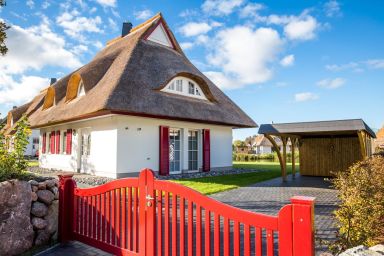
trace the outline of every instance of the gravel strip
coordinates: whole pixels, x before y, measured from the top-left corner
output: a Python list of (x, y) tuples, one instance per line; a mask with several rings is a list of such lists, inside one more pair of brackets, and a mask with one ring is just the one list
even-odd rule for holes
[[(253, 173), (267, 171), (269, 170), (251, 169), (232, 169), (234, 170), (220, 171), (201, 172), (189, 173), (177, 174), (173, 174), (166, 176), (160, 176), (156, 174), (156, 178), (160, 180), (190, 179), (206, 177), (211, 177), (236, 174), (249, 173)], [(79, 187), (83, 187), (96, 186), (104, 184), (114, 180), (113, 178), (97, 176), (81, 173), (74, 173), (73, 179), (78, 183)], [(33, 167), (29, 167), (28, 170), (36, 175), (41, 177), (42, 179), (57, 178), (57, 174), (58, 175), (64, 172), (60, 170), (50, 169), (46, 169), (35, 166)]]

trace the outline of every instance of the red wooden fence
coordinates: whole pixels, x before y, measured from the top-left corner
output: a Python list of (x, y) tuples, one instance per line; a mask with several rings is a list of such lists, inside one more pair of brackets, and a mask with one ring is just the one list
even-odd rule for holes
[(83, 189), (77, 188), (76, 184), (71, 175), (60, 175), (59, 232), (59, 238), (62, 243), (71, 240), (77, 240), (117, 255), (163, 256), (176, 255), (201, 256), (238, 255), (266, 255), (271, 256), (277, 254), (285, 256), (309, 256), (314, 255), (314, 198), (308, 197), (293, 197), (290, 204), (284, 206), (279, 212), (277, 216), (271, 216), (239, 209), (222, 203), (201, 194), (191, 189), (169, 181), (155, 180), (152, 170), (144, 169), (138, 178), (121, 179), (96, 187)]

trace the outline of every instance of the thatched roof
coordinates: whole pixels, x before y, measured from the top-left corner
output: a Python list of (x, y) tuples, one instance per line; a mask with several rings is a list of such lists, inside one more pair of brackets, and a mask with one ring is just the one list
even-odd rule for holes
[[(109, 114), (121, 114), (143, 116), (179, 120), (220, 124), (236, 127), (256, 127), (256, 123), (250, 118), (187, 59), (162, 17), (160, 13), (146, 22), (133, 29), (127, 36), (115, 39), (97, 54), (92, 61), (70, 74), (64, 77), (52, 85), (55, 90), (55, 101), (53, 107), (43, 110), (40, 102), (37, 110), (29, 116), (29, 121), (33, 127), (43, 127), (51, 124), (62, 123), (94, 116)], [(170, 79), (181, 74), (196, 81), (208, 97), (208, 101), (181, 96), (160, 91)], [(161, 22), (168, 31), (175, 49), (146, 40), (146, 36)], [(80, 75), (83, 82), (86, 95), (69, 101), (66, 98), (68, 82), (73, 74)]]
[[(3, 127), (2, 132), (4, 132), (5, 135), (11, 134), (14, 128), (17, 124), (17, 123), (23, 115), (24, 114), (26, 113), (32, 102), (29, 102), (19, 107), (15, 108), (8, 112), (7, 121), (6, 125)], [(13, 122), (13, 125), (10, 124), (12, 124)]]

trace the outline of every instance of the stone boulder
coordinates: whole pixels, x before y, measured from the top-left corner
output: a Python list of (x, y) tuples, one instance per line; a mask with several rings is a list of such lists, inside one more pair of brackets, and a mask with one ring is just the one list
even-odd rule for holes
[(53, 240), (57, 240), (58, 224), (58, 217), (59, 205), (59, 201), (55, 199), (49, 207), (47, 215), (43, 218), (47, 221), (47, 226), (45, 230), (51, 235)]
[(47, 224), (48, 224), (47, 220), (37, 217), (32, 217), (31, 222), (34, 228), (37, 229), (42, 229), (46, 228)]
[(31, 201), (31, 186), (28, 182), (24, 181), (11, 180), (11, 181), (0, 182), (0, 255), (18, 255), (31, 248), (33, 243), (34, 233), (32, 225), (30, 221)]
[(37, 234), (35, 241), (35, 245), (38, 246), (44, 245), (48, 243), (50, 239), (50, 237), (49, 233), (45, 230), (39, 230), (38, 229)]
[(37, 202), (33, 202), (31, 212), (31, 214), (37, 217), (44, 217), (48, 212), (48, 207), (43, 203), (36, 201)]
[(54, 199), (54, 195), (51, 191), (47, 190), (38, 190), (36, 193), (38, 197), (38, 201), (42, 202), (48, 205), (50, 205)]

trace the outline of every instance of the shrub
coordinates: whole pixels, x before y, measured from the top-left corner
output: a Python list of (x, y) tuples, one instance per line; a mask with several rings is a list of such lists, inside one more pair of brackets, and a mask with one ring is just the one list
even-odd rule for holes
[(28, 144), (28, 139), (31, 132), (29, 126), (26, 116), (23, 116), (18, 122), (14, 131), (13, 138), (13, 149), (9, 150), (7, 146), (7, 142), (10, 138), (6, 138), (3, 134), (0, 133), (0, 182), (8, 179), (19, 178), (24, 179), (28, 176), (25, 172), (28, 165), (27, 161), (24, 157), (24, 153), (26, 148)]
[(351, 166), (346, 172), (338, 172), (336, 177), (333, 181), (335, 188), (339, 190), (339, 197), (341, 201), (340, 207), (334, 212), (339, 225), (339, 229), (337, 239), (330, 247), (333, 252), (337, 253), (346, 249), (360, 245), (370, 246), (380, 242), (380, 238), (383, 234), (384, 228), (384, 156), (374, 156)]

